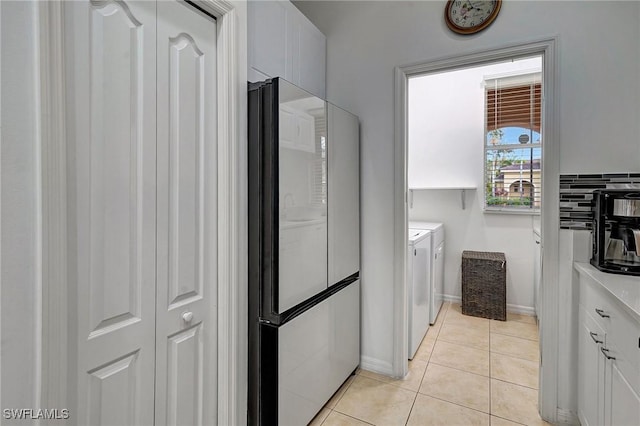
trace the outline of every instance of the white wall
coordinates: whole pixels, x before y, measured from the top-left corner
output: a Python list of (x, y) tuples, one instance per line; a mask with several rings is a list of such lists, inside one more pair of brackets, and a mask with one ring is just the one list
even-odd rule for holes
[(435, 73), (409, 79), (408, 88), (408, 187), (467, 186), (482, 186), (484, 167), (483, 156), (483, 144), (485, 140), (485, 94), (484, 79), (519, 72), (523, 73), (541, 71), (541, 59), (538, 57), (480, 66), (441, 73)]
[(445, 295), (461, 297), (461, 255), (463, 250), (490, 251), (504, 252), (507, 259), (507, 301), (510, 310), (533, 313), (533, 280), (534, 242), (532, 230), (532, 216), (495, 214), (485, 214), (483, 210), (485, 118), (485, 89), (483, 85), (484, 78), (516, 72), (540, 71), (541, 58), (532, 58), (427, 75), (410, 79), (408, 87), (408, 184), (410, 188), (448, 186), (477, 187), (476, 191), (466, 191), (467, 207), (462, 211), (460, 191), (444, 191), (440, 190), (414, 191), (413, 208), (409, 208), (409, 220), (435, 221), (444, 223), (446, 232), (445, 257)]
[(564, 173), (640, 171), (640, 47), (640, 2), (524, 1), (504, 2), (498, 19), (485, 31), (473, 36), (461, 36), (450, 33), (443, 21), (444, 2), (356, 1), (326, 2), (302, 1), (295, 4), (327, 35), (327, 99), (358, 115), (361, 123), (362, 205), (362, 356), (379, 360), (380, 365), (391, 364), (393, 357), (393, 275), (394, 171), (393, 73), (396, 66), (471, 53), (515, 43), (557, 36), (558, 44), (559, 135), (560, 171)]
[(37, 27), (35, 2), (9, 2), (1, 1), (0, 5), (1, 13), (0, 35), (1, 43), (1, 111), (2, 135), (0, 176), (1, 188), (1, 242), (0, 251), (2, 255), (1, 284), (1, 396), (0, 407), (5, 408), (36, 408), (38, 403), (38, 360), (37, 356), (38, 324), (37, 306), (39, 298), (37, 236), (37, 161), (36, 157), (38, 142), (36, 110), (36, 47)]

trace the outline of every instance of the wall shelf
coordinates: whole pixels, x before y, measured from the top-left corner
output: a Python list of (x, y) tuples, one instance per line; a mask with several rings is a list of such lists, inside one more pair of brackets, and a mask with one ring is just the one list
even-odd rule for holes
[(474, 186), (434, 186), (432, 187), (413, 187), (409, 188), (409, 205), (411, 209), (413, 206), (413, 191), (439, 190), (456, 190), (461, 191), (461, 204), (463, 211), (466, 207), (466, 190), (475, 190), (478, 188)]

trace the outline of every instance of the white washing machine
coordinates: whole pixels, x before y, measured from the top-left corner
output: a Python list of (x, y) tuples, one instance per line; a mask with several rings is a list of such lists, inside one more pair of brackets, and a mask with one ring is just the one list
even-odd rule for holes
[(431, 231), (427, 230), (415, 230), (409, 229), (408, 248), (408, 261), (407, 280), (408, 284), (407, 299), (407, 305), (409, 310), (408, 317), (408, 358), (412, 360), (429, 327), (430, 320), (429, 315), (430, 304), (429, 293), (429, 287), (430, 279), (429, 275), (431, 256)]
[(430, 324), (434, 324), (443, 302), (444, 290), (444, 264), (445, 232), (443, 223), (410, 221), (409, 226), (410, 230), (426, 230), (431, 231), (431, 264), (429, 300), (430, 300)]

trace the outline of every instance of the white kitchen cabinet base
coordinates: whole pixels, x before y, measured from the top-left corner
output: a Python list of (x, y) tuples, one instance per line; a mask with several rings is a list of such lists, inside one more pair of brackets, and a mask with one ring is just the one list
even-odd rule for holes
[(633, 297), (633, 292), (623, 291), (631, 285), (631, 289), (637, 291), (633, 283), (640, 285), (640, 278), (601, 273), (589, 264), (577, 263), (575, 267), (580, 277), (580, 291), (578, 367), (578, 415), (582, 425), (640, 425), (640, 317), (632, 307), (637, 302)]

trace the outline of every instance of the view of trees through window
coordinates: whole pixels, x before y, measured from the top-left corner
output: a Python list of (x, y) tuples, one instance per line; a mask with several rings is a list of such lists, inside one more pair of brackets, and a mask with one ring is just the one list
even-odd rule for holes
[[(532, 147), (522, 148), (518, 147), (508, 148), (503, 145), (498, 148), (487, 149), (485, 170), (487, 170), (486, 188), (486, 206), (539, 208), (540, 199), (541, 169), (541, 149)], [(490, 131), (487, 135), (487, 144), (491, 147), (500, 145), (500, 141), (505, 141), (507, 135), (517, 135), (517, 140), (523, 140), (522, 144), (540, 144), (540, 134), (530, 129), (517, 127), (509, 127)]]

